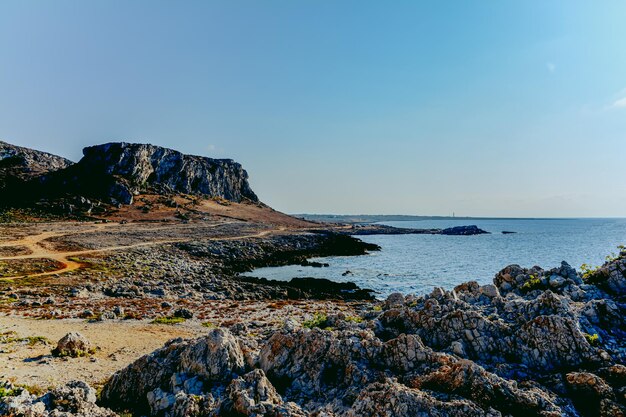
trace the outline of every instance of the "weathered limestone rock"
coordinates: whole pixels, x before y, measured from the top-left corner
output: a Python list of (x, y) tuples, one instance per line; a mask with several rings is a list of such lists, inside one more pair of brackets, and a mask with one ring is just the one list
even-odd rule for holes
[(213, 159), (205, 157), (186, 155), (170, 149), (144, 144), (116, 143), (103, 144), (83, 149), (84, 156), (77, 164), (76, 168), (85, 177), (107, 176), (118, 179), (111, 184), (120, 189), (111, 191), (120, 203), (127, 204), (131, 202), (133, 193), (150, 186), (160, 188), (165, 191), (218, 197), (238, 202), (244, 199), (259, 201), (248, 183), (248, 175), (241, 165), (231, 160), (223, 159)]
[(81, 334), (77, 332), (70, 332), (60, 339), (56, 347), (52, 353), (56, 356), (61, 356), (78, 357), (87, 355), (93, 352), (93, 349), (90, 342)]
[(106, 404), (131, 407), (144, 411), (151, 409), (159, 412), (172, 407), (180, 400), (176, 398), (176, 392), (183, 391), (192, 394), (207, 392), (213, 385), (229, 383), (235, 376), (242, 373), (244, 368), (244, 357), (237, 341), (227, 330), (219, 328), (211, 330), (207, 336), (194, 340), (173, 339), (162, 348), (137, 360), (126, 368), (114, 374), (104, 387), (102, 393), (102, 401)]
[(31, 394), (23, 388), (18, 395), (10, 395), (0, 399), (0, 415), (20, 417), (117, 417), (116, 413), (96, 405), (96, 393), (94, 389), (82, 381), (73, 381), (54, 389), (40, 397)]

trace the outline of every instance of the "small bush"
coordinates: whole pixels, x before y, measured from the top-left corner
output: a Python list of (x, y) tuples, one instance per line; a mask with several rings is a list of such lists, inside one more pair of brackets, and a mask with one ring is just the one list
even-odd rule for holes
[(207, 321), (208, 322), (203, 322), (202, 325), (204, 327), (211, 329), (216, 327), (216, 325), (211, 322)]
[(349, 322), (358, 323), (356, 324), (361, 323), (363, 322), (363, 318), (362, 318), (359, 316), (346, 316), (345, 320)]
[(538, 277), (533, 276), (535, 275), (530, 275), (530, 278), (521, 286), (521, 290), (527, 292), (528, 292), (532, 291), (541, 287), (541, 279)]
[(163, 324), (172, 325), (182, 323), (186, 321), (186, 319), (182, 317), (157, 317), (150, 323), (157, 324)]
[(599, 345), (600, 339), (599, 341), (599, 336), (596, 332), (592, 335), (587, 333), (584, 333), (584, 335), (586, 339), (590, 345), (595, 346)]
[(326, 314), (322, 313), (316, 313), (313, 318), (314, 319), (304, 321), (302, 324), (303, 327), (311, 329), (316, 327), (321, 328), (326, 328), (327, 318)]
[(7, 387), (0, 386), (0, 399), (7, 397), (9, 397), (14, 396), (19, 394), (20, 390), (5, 388)]

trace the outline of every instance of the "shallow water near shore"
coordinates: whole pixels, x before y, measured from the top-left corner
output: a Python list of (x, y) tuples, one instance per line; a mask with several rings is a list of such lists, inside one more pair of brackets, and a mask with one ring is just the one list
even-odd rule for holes
[[(310, 260), (327, 263), (330, 267), (318, 268), (295, 265), (279, 267), (260, 268), (245, 275), (280, 280), (289, 280), (294, 277), (307, 277), (326, 278), (340, 282), (352, 281), (361, 287), (375, 290), (379, 299), (393, 292), (414, 293), (422, 294), (437, 286), (449, 289), (467, 280), (475, 280), (482, 284), (491, 283), (495, 274), (509, 264), (518, 264), (524, 267), (540, 266), (547, 269), (560, 265), (563, 260), (578, 269), (582, 264), (601, 265), (609, 254), (618, 252), (617, 245), (626, 244), (626, 219), (491, 219), (481, 220), (451, 219), (446, 220), (400, 221), (383, 223), (395, 227), (418, 228), (441, 228), (473, 224), (492, 233), (487, 235), (465, 236), (421, 235), (387, 235), (359, 236), (363, 241), (380, 245), (382, 250), (365, 256), (314, 258)], [(501, 231), (513, 231), (515, 234), (502, 234)]]

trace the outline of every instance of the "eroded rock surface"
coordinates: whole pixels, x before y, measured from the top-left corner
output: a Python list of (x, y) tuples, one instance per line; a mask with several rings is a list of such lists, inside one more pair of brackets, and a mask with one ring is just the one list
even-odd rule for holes
[(618, 287), (620, 269), (626, 253), (617, 259), (599, 269), (593, 285), (565, 263), (552, 270), (509, 266), (497, 274), (492, 285), (481, 286), (474, 282), (465, 283), (450, 291), (437, 288), (427, 295), (420, 296), (393, 294), (380, 306), (356, 318), (339, 315), (319, 317), (303, 327), (287, 320), (284, 329), (255, 345), (237, 339), (225, 330), (214, 330), (208, 337), (192, 341), (175, 341), (119, 373), (105, 386), (103, 397), (110, 405), (122, 399), (124, 405), (139, 400), (155, 415), (179, 416), (179, 404), (192, 402), (199, 415), (318, 416), (594, 416), (619, 416), (625, 413), (626, 367), (623, 363), (624, 350), (623, 321), (624, 305)]
[[(357, 317), (339, 313), (332, 315), (317, 314), (313, 320), (300, 323), (287, 319), (282, 330), (251, 340), (243, 325), (214, 329), (195, 341), (176, 339), (115, 374), (102, 389), (102, 405), (120, 411), (128, 409), (140, 415), (163, 416), (288, 416), (345, 417), (368, 416), (540, 416), (547, 417), (626, 416), (626, 380), (624, 324), (625, 303), (618, 286), (626, 252), (597, 270), (583, 276), (565, 263), (551, 270), (510, 266), (496, 274), (493, 286), (467, 282), (449, 291), (439, 288), (424, 296), (393, 294), (384, 302), (372, 305)], [(30, 397), (33, 407), (48, 409)]]

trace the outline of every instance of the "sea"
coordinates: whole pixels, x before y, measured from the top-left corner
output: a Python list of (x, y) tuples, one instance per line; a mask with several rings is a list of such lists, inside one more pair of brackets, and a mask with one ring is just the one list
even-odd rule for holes
[[(384, 235), (358, 236), (361, 240), (379, 245), (382, 250), (361, 256), (313, 258), (309, 260), (330, 264), (324, 268), (306, 267), (296, 265), (260, 268), (245, 274), (249, 276), (288, 281), (295, 277), (307, 277), (324, 278), (339, 282), (352, 281), (362, 288), (374, 290), (376, 297), (381, 299), (394, 292), (423, 294), (430, 292), (435, 286), (450, 289), (463, 282), (474, 280), (481, 284), (491, 283), (496, 273), (508, 265), (517, 264), (523, 267), (540, 266), (545, 269), (559, 266), (563, 260), (578, 270), (583, 263), (594, 266), (601, 265), (609, 255), (619, 253), (618, 245), (626, 244), (626, 219), (621, 218), (595, 219), (454, 219), (407, 221), (389, 221), (382, 224), (403, 228), (443, 228), (465, 225), (475, 225), (491, 234), (467, 236), (425, 235)], [(502, 231), (516, 232), (503, 235)]]

